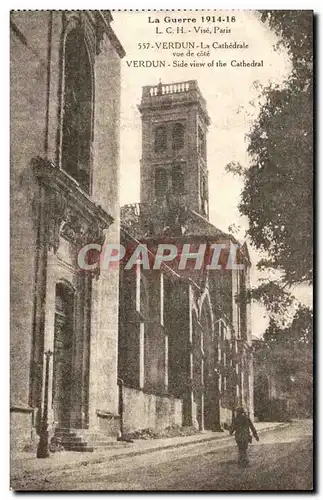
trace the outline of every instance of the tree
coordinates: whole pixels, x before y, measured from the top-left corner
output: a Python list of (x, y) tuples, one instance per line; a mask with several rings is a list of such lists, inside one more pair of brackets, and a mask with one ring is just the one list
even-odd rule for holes
[(290, 329), (290, 338), (294, 343), (298, 343), (300, 345), (307, 345), (312, 346), (313, 342), (313, 313), (311, 309), (301, 304), (299, 304), (298, 308), (294, 316)]
[(313, 314), (311, 309), (303, 305), (299, 304), (297, 309), (289, 325), (285, 327), (280, 326), (272, 317), (261, 341), (257, 342), (257, 358), (266, 366), (271, 366), (276, 380), (283, 391), (294, 397), (297, 403), (298, 409), (303, 414), (311, 415), (312, 405), (313, 381), (313, 353), (312, 349), (313, 325)]
[(248, 291), (248, 300), (251, 301), (252, 300), (260, 302), (267, 310), (271, 315), (282, 315), (286, 314), (293, 302), (294, 298), (292, 294), (284, 289), (279, 282), (272, 280), (263, 280), (263, 282), (258, 286)]
[(249, 227), (247, 233), (256, 249), (266, 252), (266, 257), (257, 264), (260, 269), (268, 268), (281, 271), (283, 285), (290, 286), (297, 283), (312, 282), (313, 254), (312, 248), (313, 240), (312, 232), (313, 220), (312, 194), (313, 182), (313, 113), (312, 72), (313, 59), (312, 48), (312, 37), (313, 17), (311, 11), (261, 11), (261, 20), (269, 26), (280, 38), (278, 47), (283, 45), (288, 50), (293, 66), (291, 73), (282, 87), (272, 84), (267, 88), (263, 89), (261, 97), (264, 101), (259, 114), (248, 136), (248, 151), (251, 161), (251, 168), (245, 169), (233, 162), (227, 165), (227, 171), (244, 176), (244, 186), (239, 207), (241, 213), (248, 217)]
[(275, 319), (271, 317), (263, 338), (267, 345), (273, 347), (279, 345), (283, 345), (288, 347), (294, 346), (300, 349), (305, 346), (312, 346), (313, 340), (313, 313), (310, 308), (299, 303), (298, 307), (294, 315), (290, 324), (286, 327), (279, 326)]

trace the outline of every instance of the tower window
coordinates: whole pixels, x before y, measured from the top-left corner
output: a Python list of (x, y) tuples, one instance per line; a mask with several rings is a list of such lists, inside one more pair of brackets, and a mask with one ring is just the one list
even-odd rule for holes
[(202, 175), (201, 178), (201, 197), (202, 199), (206, 198), (207, 193), (206, 184), (206, 179), (204, 175)]
[(166, 150), (167, 146), (167, 130), (165, 126), (158, 126), (155, 131), (155, 136), (154, 149), (156, 153)]
[(92, 98), (93, 94), (92, 83), (92, 75), (89, 57), (85, 43), (84, 36), (80, 30), (74, 29), (68, 35), (66, 40), (65, 49), (64, 86), (64, 109), (62, 131), (62, 168), (78, 182), (84, 191), (90, 192), (90, 172), (91, 152), (92, 130)]
[(201, 173), (200, 195), (201, 199), (201, 207), (203, 215), (207, 215), (208, 207), (208, 201), (207, 184), (206, 177), (205, 175)]
[(157, 168), (155, 172), (155, 194), (157, 198), (159, 198), (165, 196), (167, 191), (168, 185), (168, 180), (167, 171), (163, 168)]
[(185, 128), (183, 124), (181, 123), (177, 123), (173, 125), (172, 134), (172, 146), (175, 151), (184, 147), (184, 136)]
[(198, 151), (200, 155), (204, 158), (206, 157), (206, 146), (205, 135), (200, 126), (198, 128)]
[(184, 178), (184, 174), (183, 167), (180, 165), (175, 165), (172, 171), (172, 188), (173, 194), (184, 194), (185, 187)]

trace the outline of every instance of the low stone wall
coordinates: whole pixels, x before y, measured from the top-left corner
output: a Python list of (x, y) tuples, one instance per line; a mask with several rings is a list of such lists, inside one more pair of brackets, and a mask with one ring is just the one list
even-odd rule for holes
[(126, 387), (123, 387), (123, 401), (124, 407), (123, 422), (124, 432), (132, 432), (136, 430), (150, 428), (158, 431), (174, 425), (182, 426), (182, 400), (171, 397), (158, 396), (153, 394), (147, 394), (142, 391)]
[(22, 450), (24, 446), (30, 444), (35, 437), (35, 431), (33, 426), (34, 422), (34, 413), (33, 409), (29, 408), (17, 407), (12, 407), (10, 410), (10, 439), (11, 449)]
[(220, 406), (220, 422), (222, 427), (226, 426), (224, 425), (230, 426), (232, 422), (232, 410)]

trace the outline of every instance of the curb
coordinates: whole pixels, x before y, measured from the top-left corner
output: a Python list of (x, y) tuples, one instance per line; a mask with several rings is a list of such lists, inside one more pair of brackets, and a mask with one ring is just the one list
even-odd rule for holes
[[(232, 439), (232, 436), (225, 434), (222, 436), (210, 436), (199, 440), (193, 441), (182, 442), (174, 444), (165, 444), (165, 445), (138, 450), (134, 450), (127, 453), (120, 453), (113, 455), (95, 457), (91, 458), (88, 453), (84, 461), (68, 463), (63, 466), (57, 464), (56, 467), (51, 466), (38, 470), (40, 474), (45, 474), (51, 471), (61, 469), (68, 470), (74, 468), (75, 466), (80, 467), (90, 466), (92, 464), (98, 464), (111, 461), (116, 461), (137, 456), (173, 449), (202, 444), (214, 441), (228, 441)], [(279, 423), (275, 426), (269, 426), (256, 431), (260, 434), (271, 429), (274, 430), (291, 425), (290, 423)], [(38, 472), (35, 470), (31, 470), (26, 473), (31, 474)]]
[[(184, 442), (185, 443), (170, 444), (162, 446), (140, 450), (135, 450), (125, 454), (119, 454), (108, 457), (107, 460), (102, 460), (102, 461), (115, 460), (121, 459), (125, 457), (132, 457), (166, 450), (170, 449), (174, 449), (187, 446), (193, 446), (198, 444), (203, 443), (214, 441), (220, 441), (231, 440), (233, 436), (225, 434), (222, 437), (218, 436), (212, 436), (201, 439), (200, 440)], [(260, 434), (268, 430), (280, 428), (291, 425), (290, 423), (278, 423), (275, 427), (271, 426), (263, 428), (257, 432)]]

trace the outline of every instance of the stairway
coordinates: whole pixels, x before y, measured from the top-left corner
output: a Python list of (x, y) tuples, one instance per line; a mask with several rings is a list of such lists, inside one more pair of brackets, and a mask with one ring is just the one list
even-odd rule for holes
[(75, 429), (65, 428), (55, 428), (55, 437), (60, 438), (62, 444), (65, 450), (72, 451), (89, 452), (93, 452), (93, 447), (88, 445), (84, 438), (76, 433)]

